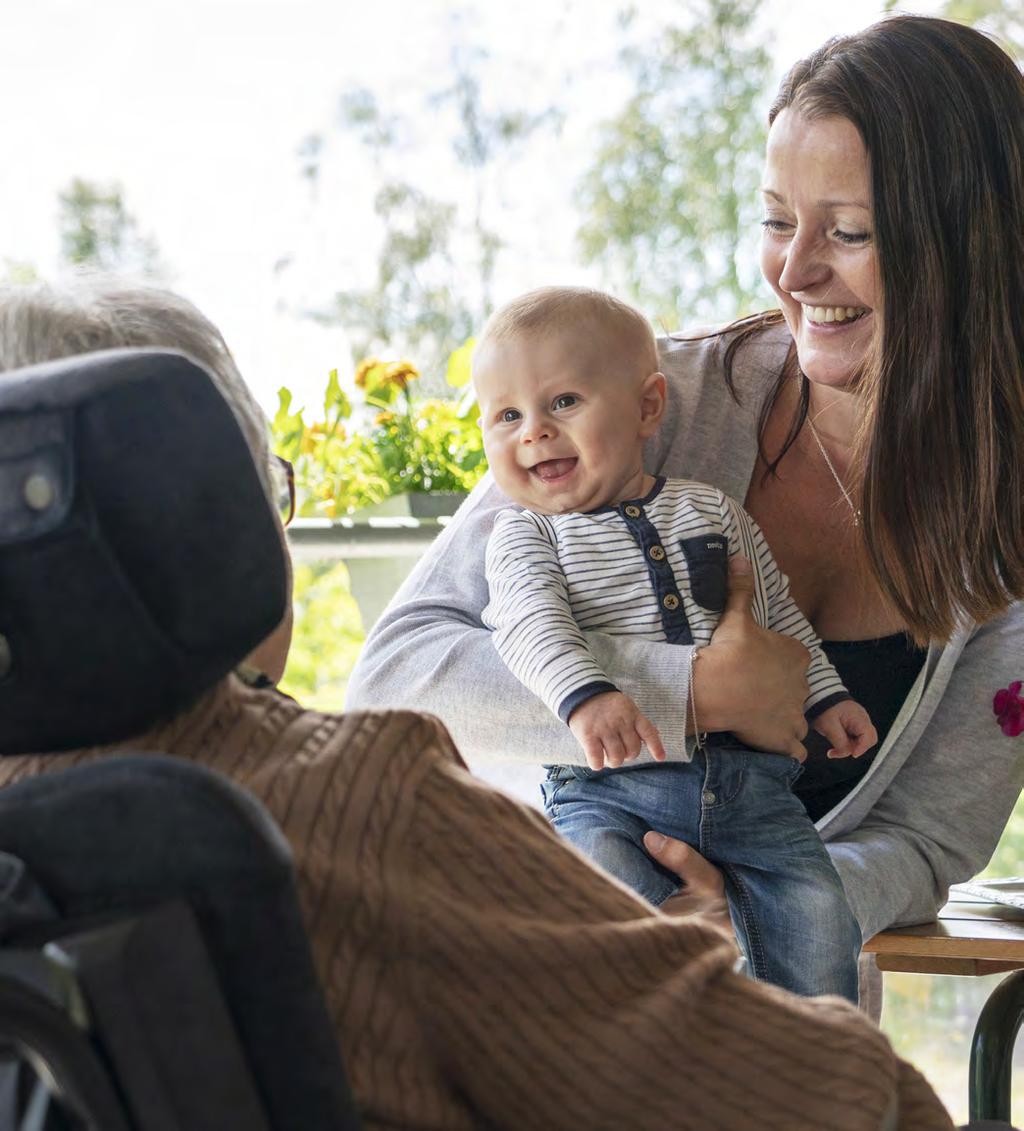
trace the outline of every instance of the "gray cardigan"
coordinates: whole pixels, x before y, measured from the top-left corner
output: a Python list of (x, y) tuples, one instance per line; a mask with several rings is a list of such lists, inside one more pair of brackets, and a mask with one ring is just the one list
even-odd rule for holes
[[(922, 672), (869, 771), (847, 798), (818, 823), (866, 938), (888, 926), (927, 921), (944, 901), (948, 885), (970, 878), (985, 866), (1015, 803), (1024, 777), (1024, 740), (1003, 736), (991, 710), (994, 692), (1024, 675), (1024, 604), (1018, 603), (1004, 616), (983, 626), (964, 625), (945, 646), (932, 645)], [(485, 545), (497, 510), (510, 505), (487, 476), (415, 568), (369, 636), (349, 686), (347, 707), (408, 707), (436, 714), (445, 722), (468, 761), (490, 758), (559, 763), (575, 759), (575, 738), (504, 666), (479, 616), (489, 597), (484, 570)], [(740, 405), (727, 393), (722, 373), (722, 339), (660, 342), (669, 395), (666, 419), (646, 453), (647, 471), (710, 482), (742, 503), (755, 467), (757, 413), (790, 343), (781, 326), (742, 346), (734, 369)], [(633, 698), (659, 729), (671, 757), (682, 757), (689, 647), (587, 633), (588, 645), (612, 681)]]

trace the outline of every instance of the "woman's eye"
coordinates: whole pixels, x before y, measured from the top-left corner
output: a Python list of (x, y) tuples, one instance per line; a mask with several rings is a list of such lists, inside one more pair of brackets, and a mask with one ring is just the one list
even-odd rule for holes
[(572, 407), (577, 403), (578, 399), (575, 395), (569, 394), (563, 394), (556, 398), (553, 403), (553, 407), (557, 410), (562, 409), (566, 409)]
[(521, 414), (518, 410), (512, 409), (506, 409), (500, 414), (500, 418), (503, 423), (513, 423), (520, 419)]
[(782, 233), (790, 230), (792, 225), (783, 220), (772, 218), (766, 218), (761, 221), (761, 227), (765, 230), (774, 233)]
[(870, 238), (870, 232), (849, 232), (836, 228), (833, 233), (834, 237), (843, 243), (854, 245), (859, 245), (867, 242)]

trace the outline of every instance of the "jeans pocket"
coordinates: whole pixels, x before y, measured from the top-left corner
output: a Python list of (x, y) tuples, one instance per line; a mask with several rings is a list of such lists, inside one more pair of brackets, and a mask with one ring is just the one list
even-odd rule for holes
[(712, 612), (721, 613), (725, 607), (728, 589), (728, 549), (724, 535), (712, 533), (680, 540), (680, 547), (687, 561), (690, 594), (697, 604)]
[(803, 764), (796, 759), (784, 754), (753, 752), (746, 753), (747, 762), (752, 770), (762, 772), (774, 778), (781, 778), (793, 783), (803, 770)]

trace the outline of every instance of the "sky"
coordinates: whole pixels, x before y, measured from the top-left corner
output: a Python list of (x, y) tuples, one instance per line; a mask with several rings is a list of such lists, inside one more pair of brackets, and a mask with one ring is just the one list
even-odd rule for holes
[[(444, 78), (456, 6), (441, 0), (173, 0), (10, 0), (0, 9), (0, 261), (31, 262), (45, 277), (57, 269), (57, 194), (74, 176), (121, 184), (128, 209), (158, 245), (171, 270), (169, 281), (219, 324), (262, 403), (271, 410), (281, 383), (312, 402), (330, 367), (348, 364), (349, 346), (343, 328), (322, 326), (302, 313), (326, 305), (336, 290), (368, 282), (379, 234), (368, 217), (372, 189), (365, 160), (332, 128), (340, 92), (356, 84), (372, 87), (397, 106), (413, 106), (423, 86)], [(501, 76), (505, 106), (563, 99), (571, 109), (561, 136), (537, 147), (536, 162), (518, 173), (531, 187), (503, 221), (523, 235), (520, 254), (498, 283), (507, 290), (552, 281), (584, 281), (587, 273), (572, 259), (572, 179), (596, 122), (614, 112), (628, 86), (614, 65), (616, 0), (568, 0), (564, 8), (551, 0), (480, 0), (459, 5), (463, 34), (501, 56), (530, 60), (528, 67)], [(760, 18), (781, 75), (788, 65), (830, 36), (864, 26), (880, 15), (877, 0), (767, 0)], [(303, 138), (318, 130), (332, 138), (319, 198), (300, 174), (296, 151)], [(414, 166), (425, 187), (441, 196), (450, 186), (451, 168), (435, 153)], [(929, 11), (928, 0), (919, 0), (904, 10)], [(664, 0), (646, 0), (645, 17)]]

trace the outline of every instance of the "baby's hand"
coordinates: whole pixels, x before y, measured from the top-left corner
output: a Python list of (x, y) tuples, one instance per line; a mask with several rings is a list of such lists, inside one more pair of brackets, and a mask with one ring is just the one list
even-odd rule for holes
[(667, 757), (657, 728), (644, 716), (631, 698), (621, 692), (603, 692), (588, 699), (572, 712), (567, 724), (581, 746), (591, 769), (599, 770), (605, 767), (617, 767), (636, 758), (644, 742), (655, 759), (661, 761)]
[(812, 722), (812, 728), (829, 740), (833, 747), (827, 752), (827, 758), (859, 757), (878, 742), (877, 732), (866, 710), (853, 700), (844, 700), (822, 712)]

